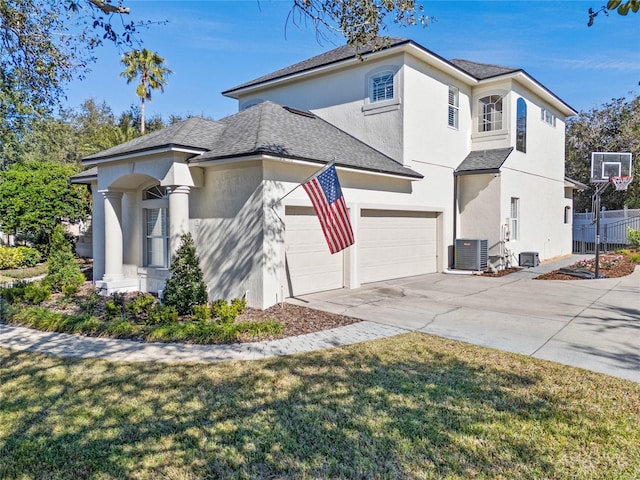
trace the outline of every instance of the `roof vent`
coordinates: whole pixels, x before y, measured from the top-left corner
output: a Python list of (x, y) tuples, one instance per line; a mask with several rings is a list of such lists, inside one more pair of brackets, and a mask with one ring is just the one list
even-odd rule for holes
[(310, 118), (316, 118), (316, 116), (312, 113), (308, 111), (301, 110), (286, 106), (282, 107), (291, 113)]

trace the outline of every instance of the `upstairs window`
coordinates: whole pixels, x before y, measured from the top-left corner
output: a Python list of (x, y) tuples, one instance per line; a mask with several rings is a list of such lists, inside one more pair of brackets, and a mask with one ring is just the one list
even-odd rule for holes
[(459, 125), (459, 89), (453, 86), (449, 86), (448, 99), (448, 126), (457, 129)]
[(541, 111), (541, 120), (542, 120), (546, 123), (555, 127), (556, 125), (556, 116), (550, 111), (548, 109), (542, 108)]
[(499, 95), (490, 95), (480, 99), (478, 105), (478, 132), (487, 132), (502, 130), (503, 102), (503, 98)]
[(370, 103), (380, 102), (382, 101), (394, 99), (394, 75), (392, 71), (385, 71), (371, 77), (369, 85), (369, 97)]
[(526, 153), (526, 145), (527, 123), (527, 106), (525, 100), (522, 98), (518, 98), (517, 103), (516, 133), (516, 150)]

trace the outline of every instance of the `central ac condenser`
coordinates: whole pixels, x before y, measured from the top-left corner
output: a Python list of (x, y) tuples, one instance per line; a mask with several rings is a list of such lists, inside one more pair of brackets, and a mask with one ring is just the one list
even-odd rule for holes
[(455, 269), (463, 270), (484, 271), (488, 268), (488, 240), (476, 239), (456, 239), (455, 244)]

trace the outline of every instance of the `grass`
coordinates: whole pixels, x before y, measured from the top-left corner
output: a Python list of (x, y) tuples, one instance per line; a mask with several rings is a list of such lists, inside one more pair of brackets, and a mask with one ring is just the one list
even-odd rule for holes
[(0, 283), (11, 282), (17, 280), (22, 280), (28, 278), (35, 277), (46, 274), (48, 270), (48, 265), (45, 263), (32, 267), (16, 269), (12, 269), (0, 270)]
[(261, 361), (208, 364), (132, 364), (90, 360), (75, 360), (0, 349), (0, 478), (136, 478), (192, 479), (197, 478), (434, 478), (468, 479), (602, 478), (631, 479), (640, 478), (640, 384), (526, 357), (413, 333), (393, 338), (314, 353)]

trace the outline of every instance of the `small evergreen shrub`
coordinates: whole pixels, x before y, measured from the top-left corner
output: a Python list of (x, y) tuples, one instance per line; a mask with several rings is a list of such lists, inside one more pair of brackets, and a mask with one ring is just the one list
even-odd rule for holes
[(139, 320), (149, 316), (157, 300), (151, 294), (143, 293), (138, 295), (130, 301), (125, 303), (125, 308), (126, 312), (130, 314), (134, 319)]
[(634, 229), (628, 226), (627, 231), (627, 236), (631, 246), (634, 248), (640, 248), (640, 229)]
[(24, 300), (24, 293), (27, 286), (30, 282), (22, 281), (17, 281), (10, 287), (0, 289), (0, 296), (9, 303), (13, 304), (25, 301)]
[(180, 315), (186, 315), (193, 314), (193, 310), (195, 306), (207, 303), (207, 292), (199, 262), (199, 258), (196, 253), (194, 242), (190, 233), (181, 236), (181, 242), (179, 247), (172, 259), (170, 270), (172, 275), (167, 281), (164, 289), (163, 298), (163, 304), (170, 306), (175, 307)]
[(39, 251), (34, 248), (24, 246), (10, 247), (4, 247), (0, 247), (0, 270), (11, 269), (15, 269), (28, 267), (32, 267), (41, 261), (42, 257)]
[(85, 282), (85, 278), (80, 269), (72, 249), (71, 244), (67, 238), (62, 226), (58, 225), (53, 232), (49, 258), (48, 263), (48, 275), (42, 280), (43, 285), (47, 285), (55, 292), (62, 292), (68, 296), (74, 295)]
[(97, 309), (101, 302), (102, 298), (95, 290), (91, 290), (87, 295), (87, 296), (80, 300), (78, 304), (80, 312), (87, 315), (93, 315), (96, 313)]
[(152, 325), (165, 325), (174, 324), (178, 322), (178, 312), (176, 308), (172, 306), (162, 305), (156, 305), (150, 312), (147, 319), (146, 323)]
[(223, 299), (219, 299), (211, 303), (210, 307), (212, 316), (219, 324), (233, 323), (238, 316), (246, 311), (246, 300), (238, 298), (234, 298), (230, 303)]
[(194, 305), (194, 311), (193, 315), (192, 320), (198, 322), (206, 322), (211, 319), (211, 311), (208, 305)]
[(34, 282), (31, 282), (26, 285), (24, 289), (24, 301), (30, 304), (36, 305), (41, 303), (46, 300), (50, 299), (52, 293), (50, 287), (43, 285), (42, 286)]

